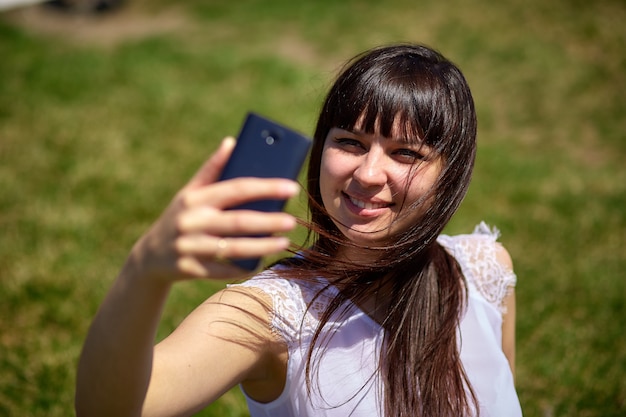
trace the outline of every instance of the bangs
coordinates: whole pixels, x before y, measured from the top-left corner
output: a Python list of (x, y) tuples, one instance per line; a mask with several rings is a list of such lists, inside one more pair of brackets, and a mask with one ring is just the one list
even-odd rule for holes
[(369, 134), (378, 134), (388, 138), (395, 138), (412, 143), (421, 143), (424, 139), (425, 131), (422, 127), (418, 113), (418, 105), (410, 90), (417, 91), (416, 89), (408, 89), (402, 85), (393, 85), (374, 78), (360, 80), (363, 85), (352, 91), (360, 91), (365, 93), (345, 98), (350, 105), (338, 107), (343, 110), (336, 113), (336, 120), (331, 124), (347, 130), (359, 130)]
[[(388, 138), (395, 138), (412, 143), (425, 144), (437, 150), (441, 138), (442, 128), (445, 123), (445, 116), (442, 109), (446, 108), (441, 102), (440, 85), (436, 85), (430, 73), (423, 68), (415, 68), (414, 62), (409, 64), (405, 62), (382, 68), (372, 67), (369, 71), (358, 73), (344, 79), (336, 94), (331, 100), (336, 101), (330, 107), (337, 110), (330, 117), (328, 126), (335, 126), (348, 130), (358, 130), (371, 134), (379, 134)], [(422, 74), (416, 76), (416, 70)]]

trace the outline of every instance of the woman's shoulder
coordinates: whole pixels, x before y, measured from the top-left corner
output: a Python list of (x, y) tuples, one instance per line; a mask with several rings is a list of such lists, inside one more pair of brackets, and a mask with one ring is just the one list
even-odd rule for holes
[(309, 305), (314, 298), (317, 302), (318, 295), (328, 286), (322, 281), (310, 280), (290, 279), (279, 272), (281, 267), (279, 266), (261, 272), (252, 278), (239, 284), (230, 285), (229, 287), (238, 287), (260, 291), (268, 298), (271, 303), (270, 309), (271, 313), (270, 324), (274, 332), (279, 334), (288, 342), (294, 340), (301, 330), (311, 319), (309, 312), (316, 309), (316, 305)]
[(273, 269), (268, 269), (243, 282), (238, 284), (231, 285), (228, 287), (241, 287), (259, 290), (267, 295), (271, 300), (273, 304), (272, 309), (275, 310), (296, 311), (301, 309), (302, 289), (300, 283), (295, 280), (289, 280), (281, 276)]
[(490, 227), (482, 221), (471, 233), (451, 236), (442, 234), (437, 240), (459, 263), (467, 280), (469, 285), (474, 287), (485, 299), (496, 307), (499, 311), (504, 312), (503, 301), (516, 284), (517, 278), (513, 270), (513, 264), (510, 254), (498, 240), (500, 236), (499, 230), (494, 227)]
[(468, 234), (450, 235), (439, 235), (438, 242), (454, 255), (465, 257), (469, 256), (476, 260), (484, 258), (492, 258), (502, 265), (512, 270), (513, 268), (512, 260), (507, 250), (498, 240), (500, 237), (500, 231), (495, 227), (491, 227), (484, 222), (482, 222), (475, 227), (472, 233)]

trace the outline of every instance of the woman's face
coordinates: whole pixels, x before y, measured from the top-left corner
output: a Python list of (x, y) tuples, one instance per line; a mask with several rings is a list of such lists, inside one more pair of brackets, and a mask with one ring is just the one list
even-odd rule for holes
[(353, 132), (333, 127), (326, 137), (322, 153), (320, 175), (320, 190), (324, 207), (340, 231), (353, 242), (365, 246), (377, 246), (386, 244), (391, 236), (405, 229), (419, 218), (429, 200), (426, 198), (416, 210), (414, 203), (425, 197), (434, 185), (440, 173), (441, 167), (441, 159), (430, 154), (431, 149), (427, 146), (397, 137), (387, 138), (377, 134), (367, 134), (360, 130), (358, 122)]

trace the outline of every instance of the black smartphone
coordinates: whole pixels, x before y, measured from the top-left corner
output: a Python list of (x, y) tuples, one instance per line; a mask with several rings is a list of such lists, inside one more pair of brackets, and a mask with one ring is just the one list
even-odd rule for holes
[[(238, 136), (235, 148), (221, 175), (220, 180), (224, 180), (239, 177), (281, 178), (296, 180), (303, 165), (311, 145), (311, 140), (302, 134), (273, 121), (254, 113), (248, 113)], [(258, 200), (234, 207), (229, 209), (238, 209), (255, 210), (267, 212), (283, 211), (286, 200)], [(230, 262), (244, 269), (252, 271), (258, 267), (260, 259), (236, 259)]]

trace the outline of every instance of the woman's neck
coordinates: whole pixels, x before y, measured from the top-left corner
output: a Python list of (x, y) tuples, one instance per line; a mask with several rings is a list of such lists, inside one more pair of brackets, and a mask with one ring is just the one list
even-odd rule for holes
[[(375, 321), (381, 325), (385, 322), (391, 302), (393, 285), (390, 280), (381, 276), (375, 278), (372, 282), (362, 284), (364, 287), (353, 296), (349, 296), (350, 300), (365, 313)], [(381, 259), (383, 254), (382, 249), (376, 248), (369, 248), (349, 246), (345, 246), (339, 250), (335, 258), (340, 262), (345, 262), (348, 266), (352, 264), (360, 266), (371, 265), (377, 265)], [(332, 282), (340, 287), (339, 282)], [(380, 274), (387, 275), (382, 270)]]
[(391, 302), (391, 290), (390, 285), (385, 285), (376, 283), (380, 286), (370, 294), (367, 294), (363, 297), (358, 297), (358, 299), (350, 299), (354, 304), (377, 323), (382, 326), (386, 322)]

